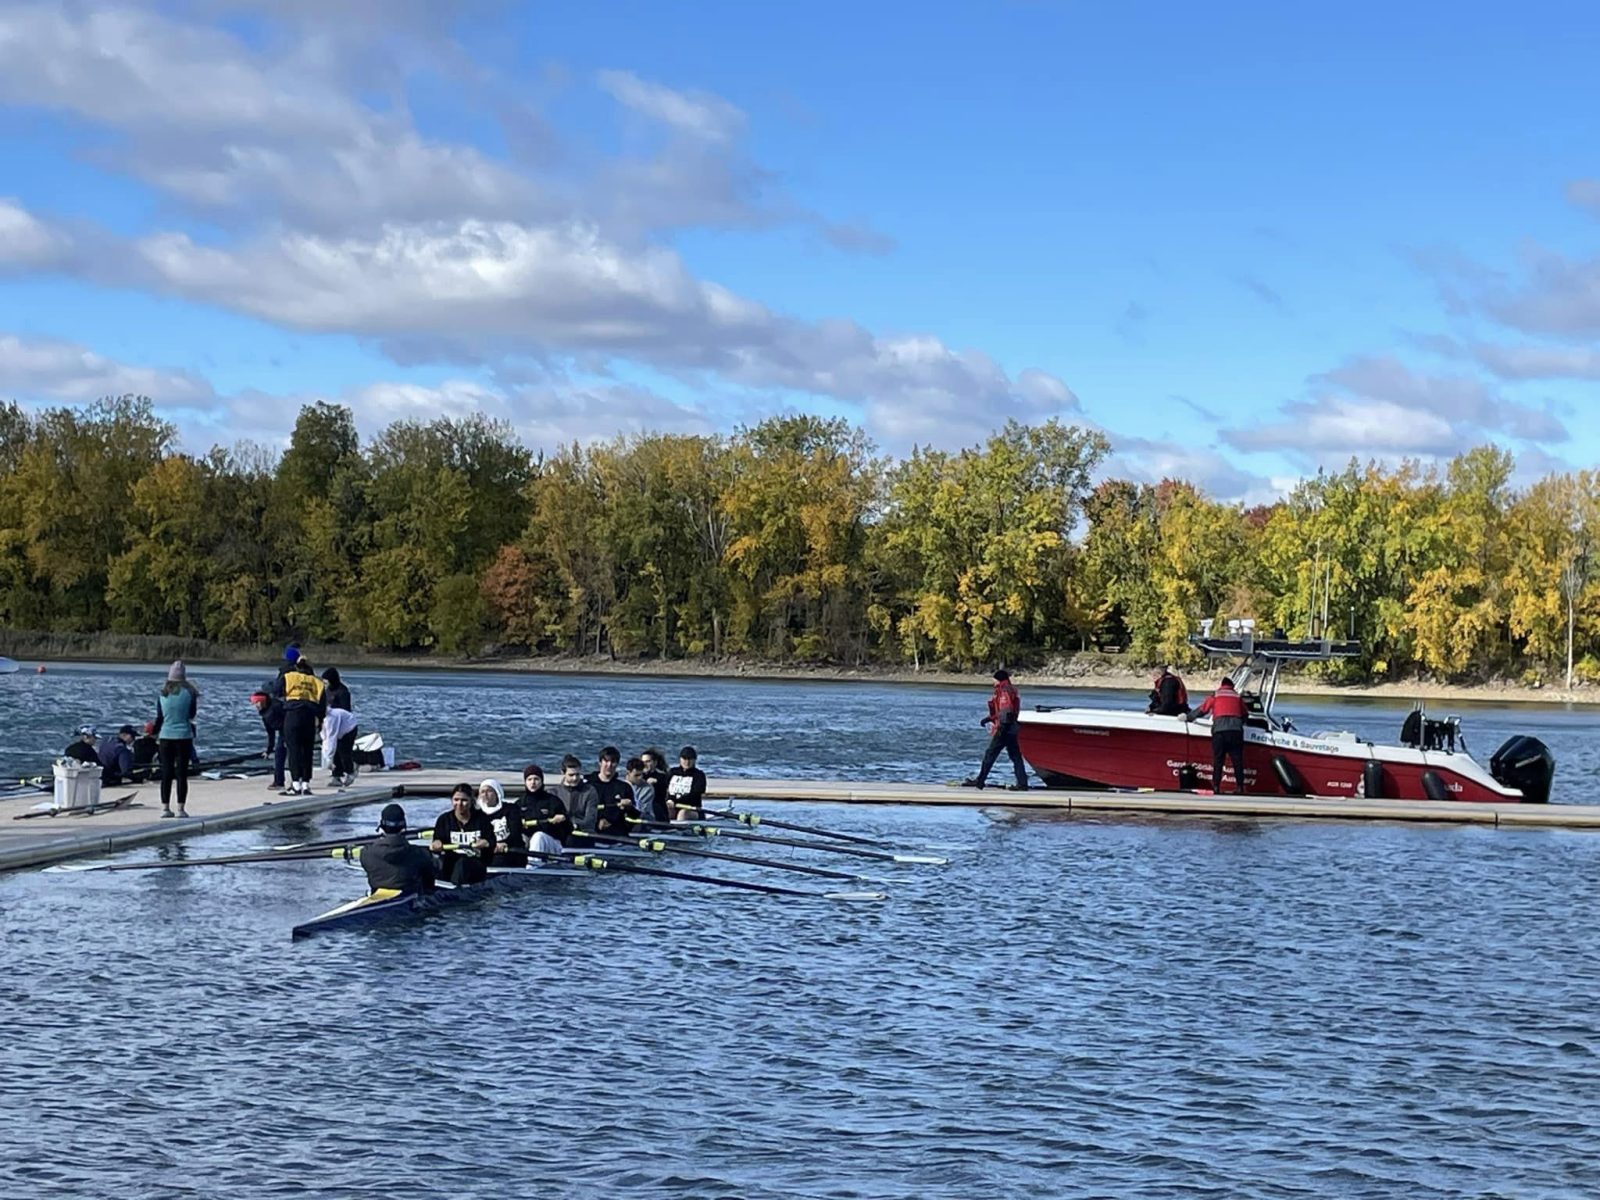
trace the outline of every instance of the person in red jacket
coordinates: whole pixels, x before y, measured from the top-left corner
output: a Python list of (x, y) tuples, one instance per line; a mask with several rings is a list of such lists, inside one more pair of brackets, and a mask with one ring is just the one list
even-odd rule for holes
[(1184, 719), (1191, 722), (1201, 717), (1210, 716), (1213, 769), (1212, 780), (1214, 792), (1223, 793), (1225, 759), (1232, 759), (1237, 794), (1245, 792), (1244, 744), (1245, 704), (1230, 678), (1225, 677), (1211, 696)]
[(1011, 683), (1009, 672), (1002, 668), (994, 672), (995, 685), (988, 703), (988, 714), (980, 723), (991, 727), (991, 735), (978, 775), (964, 781), (963, 786), (984, 788), (988, 775), (1003, 748), (1007, 752), (1015, 771), (1016, 781), (1009, 790), (1027, 790), (1028, 786), (1025, 766), (1018, 742), (1018, 718), (1020, 711), (1020, 696), (1015, 686)]

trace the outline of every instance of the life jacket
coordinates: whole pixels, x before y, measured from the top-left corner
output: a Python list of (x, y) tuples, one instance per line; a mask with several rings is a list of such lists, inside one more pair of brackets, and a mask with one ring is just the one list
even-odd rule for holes
[(1014, 720), (1020, 711), (1020, 696), (1014, 685), (1008, 679), (995, 682), (993, 694), (989, 702), (989, 712), (991, 717), (997, 724), (1005, 720), (1007, 716)]
[(291, 670), (284, 675), (284, 704), (303, 704), (316, 705), (321, 701), (325, 687), (322, 681), (309, 672)]
[(1219, 721), (1226, 722), (1221, 728), (1241, 728), (1247, 711), (1243, 699), (1233, 687), (1221, 686), (1200, 707), (1200, 715), (1210, 715), (1213, 719), (1213, 727), (1217, 729)]

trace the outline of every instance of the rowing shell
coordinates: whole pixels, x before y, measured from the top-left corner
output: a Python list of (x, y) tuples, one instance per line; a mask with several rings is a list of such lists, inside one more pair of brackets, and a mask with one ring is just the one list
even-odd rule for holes
[(370, 927), (455, 906), (538, 880), (590, 876), (586, 869), (561, 866), (497, 869), (484, 881), (476, 884), (456, 886), (440, 881), (432, 893), (407, 892), (396, 889), (382, 889), (341, 905), (294, 927), (290, 933), (294, 940), (336, 930)]

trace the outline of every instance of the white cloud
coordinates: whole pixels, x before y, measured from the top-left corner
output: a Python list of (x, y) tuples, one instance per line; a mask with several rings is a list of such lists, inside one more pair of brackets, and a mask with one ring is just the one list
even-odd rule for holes
[(1282, 450), (1304, 461), (1316, 462), (1356, 455), (1393, 456), (1416, 455), (1449, 455), (1471, 446), (1445, 418), (1388, 401), (1332, 396), (1314, 401), (1289, 403), (1282, 407), (1283, 418), (1251, 427), (1224, 430), (1221, 435), (1226, 444), (1244, 451)]
[(1113, 450), (1102, 473), (1145, 483), (1158, 483), (1165, 479), (1183, 480), (1193, 484), (1208, 496), (1224, 502), (1237, 502), (1251, 505), (1272, 502), (1285, 490), (1273, 482), (1251, 474), (1239, 468), (1214, 449), (1196, 444), (1131, 436), (1111, 435)]
[(64, 257), (70, 245), (70, 239), (61, 231), (37, 219), (12, 199), (0, 197), (0, 270), (52, 269)]
[(1546, 410), (1507, 400), (1479, 379), (1462, 375), (1432, 375), (1418, 372), (1392, 356), (1356, 356), (1312, 381), (1316, 384), (1328, 385), (1355, 395), (1387, 402), (1418, 413), (1439, 415), (1459, 425), (1489, 432), (1502, 432), (1527, 440), (1560, 441), (1569, 435), (1558, 419)]
[[(131, 239), (88, 224), (63, 225), (0, 202), (0, 267), (68, 269), (93, 282), (173, 294), (299, 331), (364, 337), (410, 365), (432, 360), (493, 367), (513, 358), (579, 363), (592, 374), (619, 360), (670, 373), (694, 387), (822, 396), (859, 407), (874, 434), (893, 444), (966, 442), (1012, 417), (1035, 419), (1077, 412), (1077, 399), (1062, 380), (1035, 368), (1012, 374), (979, 349), (955, 348), (928, 332), (880, 334), (845, 319), (806, 322), (693, 274), (661, 234), (702, 222), (726, 227), (798, 224), (839, 245), (880, 253), (889, 242), (863, 224), (837, 224), (792, 203), (743, 149), (746, 116), (720, 96), (665, 87), (623, 69), (601, 73), (600, 87), (665, 139), (642, 157), (575, 158), (557, 183), (467, 144), (424, 138), (409, 117), (406, 86), (418, 62), (477, 87), (479, 68), (458, 61), (448, 32), (453, 9), (436, 18), (418, 1), (397, 10), (398, 30), (383, 23), (388, 8), (371, 0), (319, 17), (316, 5), (297, 1), (289, 9), (237, 0), (192, 0), (202, 11), (252, 14), (251, 37), (173, 17), (173, 11), (90, 3), (17, 3), (0, 10), (0, 101), (67, 114), (78, 122), (95, 161), (137, 177), (211, 224), (202, 235), (158, 207), (164, 224)], [(596, 413), (633, 412), (640, 397), (613, 389), (588, 393)], [(429, 396), (445, 406), (471, 399), (459, 389)], [(373, 404), (404, 399), (394, 386)]]
[(712, 142), (728, 142), (740, 135), (745, 127), (745, 116), (737, 107), (720, 97), (701, 91), (681, 91), (642, 79), (631, 71), (611, 69), (599, 71), (597, 77), (600, 86), (621, 104), (638, 114), (668, 127), (679, 134)]
[(1477, 361), (1500, 378), (1515, 381), (1564, 379), (1600, 380), (1600, 351), (1590, 347), (1537, 344), (1497, 344), (1479, 343), (1470, 348)]
[(165, 407), (208, 407), (218, 399), (210, 383), (191, 371), (131, 365), (105, 357), (81, 345), (64, 340), (0, 333), (0, 395), (38, 401), (85, 402), (108, 396), (131, 394), (149, 396)]
[(1480, 444), (1509, 437), (1530, 443), (1564, 442), (1570, 435), (1561, 421), (1547, 408), (1510, 401), (1480, 379), (1460, 374), (1429, 374), (1417, 371), (1393, 356), (1358, 356), (1311, 380), (1314, 398), (1284, 404), (1278, 417), (1253, 426), (1223, 430), (1223, 442), (1239, 450), (1284, 452), (1294, 460), (1310, 464), (1328, 463), (1351, 455), (1396, 456), (1450, 456)]

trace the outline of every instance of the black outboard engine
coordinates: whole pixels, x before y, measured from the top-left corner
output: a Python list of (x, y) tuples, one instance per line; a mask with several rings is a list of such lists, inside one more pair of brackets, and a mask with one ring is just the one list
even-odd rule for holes
[(1521, 791), (1525, 801), (1533, 803), (1548, 803), (1555, 766), (1553, 755), (1541, 741), (1528, 735), (1516, 735), (1506, 741), (1490, 758), (1489, 769), (1494, 779), (1504, 785)]

